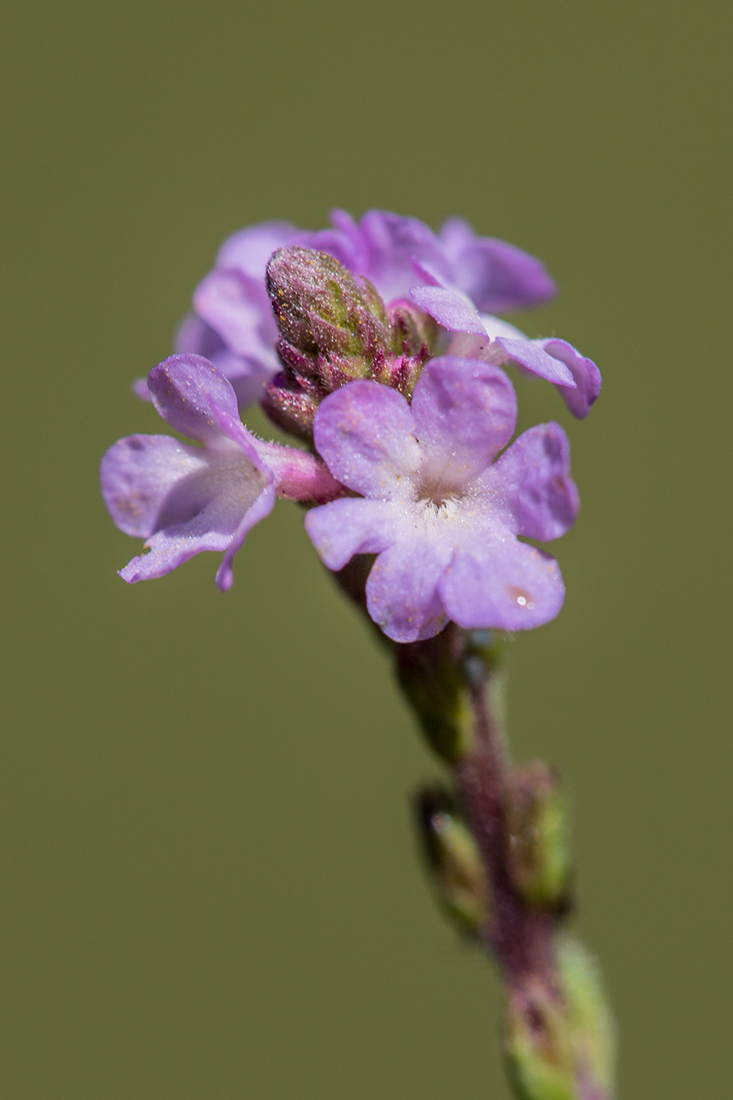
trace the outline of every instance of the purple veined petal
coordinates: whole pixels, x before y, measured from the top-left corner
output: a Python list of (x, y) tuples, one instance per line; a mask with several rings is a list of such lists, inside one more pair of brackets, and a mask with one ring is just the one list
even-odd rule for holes
[(335, 478), (343, 484), (365, 496), (377, 499), (411, 499), (415, 491), (411, 481), (420, 464), (420, 450), (413, 434), (413, 420), (408, 403), (398, 391), (374, 382), (360, 380), (348, 384), (332, 393), (320, 404), (314, 420), (314, 439), (316, 448)]
[(247, 535), (254, 525), (271, 513), (274, 506), (275, 500), (275, 487), (271, 479), (264, 487), (251, 506), (246, 512), (234, 535), (216, 575), (216, 584), (222, 592), (228, 591), (233, 585), (233, 573), (232, 566), (234, 557), (241, 547)]
[[(149, 553), (136, 557), (120, 572), (120, 576), (129, 583), (163, 576), (202, 551), (227, 551), (238, 538), (237, 549), (247, 529), (270, 511), (275, 498), (272, 476), (260, 471), (237, 449), (232, 447), (228, 452), (201, 451), (207, 465), (176, 485), (173, 492), (174, 500), (168, 499), (156, 524), (156, 530), (146, 543)], [(264, 496), (264, 503), (257, 503)]]
[(503, 362), (511, 362), (529, 372), (545, 379), (556, 385), (575, 389), (576, 385), (571, 372), (566, 365), (543, 349), (538, 342), (524, 339), (513, 339), (499, 336), (493, 343), (493, 347), (498, 346), (504, 354)]
[(580, 355), (575, 348), (564, 340), (552, 338), (537, 341), (543, 350), (566, 365), (576, 383), (576, 390), (561, 388), (560, 393), (571, 414), (579, 419), (584, 418), (599, 395), (601, 387), (601, 374), (595, 363), (591, 360)]
[(495, 628), (511, 631), (534, 628), (555, 619), (561, 608), (564, 598), (564, 586), (558, 565), (554, 558), (531, 546), (517, 541), (506, 527), (502, 533), (498, 524), (490, 536), (475, 540), (458, 551), (440, 581), (439, 590), (449, 617), (464, 629)]
[(341, 499), (309, 511), (305, 518), (305, 528), (318, 554), (326, 566), (332, 570), (341, 570), (356, 553), (380, 553), (395, 542), (399, 530), (400, 516), (397, 510), (400, 506), (387, 501), (356, 499)]
[(117, 527), (128, 535), (147, 538), (158, 528), (161, 513), (167, 511), (173, 523), (190, 517), (190, 505), (184, 494), (178, 496), (179, 513), (175, 515), (175, 501), (170, 500), (171, 494), (181, 482), (191, 482), (196, 475), (207, 468), (203, 451), (168, 436), (154, 435), (134, 435), (118, 441), (105, 453), (100, 466), (100, 482), (103, 498), (110, 514)]
[(154, 405), (162, 417), (175, 429), (195, 440), (212, 444), (222, 434), (218, 421), (218, 414), (222, 412), (239, 421), (236, 396), (231, 386), (214, 364), (200, 356), (192, 355), (173, 355), (154, 367), (148, 378), (148, 384)]
[(240, 355), (250, 354), (261, 347), (263, 336), (270, 336), (274, 345), (276, 338), (276, 326), (265, 290), (264, 275), (260, 281), (256, 281), (233, 269), (223, 270), (215, 269), (204, 278), (194, 293), (194, 306), (198, 314), (220, 337), (229, 349)]
[(448, 620), (439, 591), (439, 582), (454, 553), (450, 542), (444, 539), (430, 539), (417, 536), (404, 538), (378, 556), (372, 568), (366, 586), (367, 608), (370, 615), (388, 637), (397, 642), (403, 643), (430, 638), (440, 632)]
[(469, 333), (486, 337), (486, 332), (478, 311), (464, 294), (456, 290), (440, 286), (430, 286), (426, 287), (411, 287), (410, 296), (415, 303), (449, 331)]
[(515, 428), (517, 412), (516, 396), (511, 382), (500, 368), (478, 360), (444, 357), (429, 361), (415, 388), (411, 407), (417, 436), (423, 456), (420, 472), (423, 489), (436, 498), (462, 489), (485, 469), (490, 461), (510, 440)]
[(536, 426), (523, 433), (488, 471), (485, 481), (486, 488), (502, 503), (508, 522), (515, 534), (545, 541), (557, 538), (566, 533), (574, 522), (579, 508), (579, 499), (577, 489), (570, 476), (570, 446), (566, 434), (558, 424), (552, 422)]
[(264, 282), (266, 265), (273, 252), (292, 243), (303, 231), (285, 221), (272, 220), (242, 229), (231, 236), (221, 246), (217, 258), (217, 267), (235, 269), (252, 278)]

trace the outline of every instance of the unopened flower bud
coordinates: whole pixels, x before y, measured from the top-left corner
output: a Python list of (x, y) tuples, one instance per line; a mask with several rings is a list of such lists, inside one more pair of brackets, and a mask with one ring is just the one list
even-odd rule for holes
[(275, 252), (268, 263), (266, 275), (267, 288), (280, 333), (279, 351), (286, 366), (295, 358), (299, 362), (298, 372), (316, 377), (328, 393), (335, 387), (331, 376), (334, 371), (344, 375), (346, 381), (368, 377), (374, 356), (380, 351), (384, 356), (391, 352), (391, 335), (385, 307), (373, 287), (365, 280), (359, 281), (329, 253), (289, 246)]
[(594, 1097), (612, 1096), (614, 1092), (616, 1035), (614, 1020), (607, 1001), (600, 971), (596, 960), (579, 941), (569, 935), (560, 935), (557, 944), (557, 960), (563, 993), (571, 1023), (576, 1076), (580, 1095)]
[(576, 1100), (577, 1096), (606, 1100), (614, 1095), (615, 1059), (615, 1030), (596, 961), (578, 941), (568, 935), (560, 935), (555, 942), (558, 985), (551, 989), (534, 974), (520, 980), (509, 990), (506, 1015), (506, 1053), (518, 1095), (524, 1100)]
[(416, 800), (417, 822), (426, 857), (439, 898), (451, 917), (458, 923), (462, 931), (477, 935), (486, 924), (490, 913), (489, 888), (480, 853), (473, 836), (458, 814), (454, 801), (448, 792), (440, 788), (430, 788), (422, 791)]
[(559, 995), (548, 989), (538, 978), (530, 976), (522, 984), (511, 989), (507, 999), (505, 1030), (505, 1050), (509, 1071), (517, 1094), (524, 1100), (576, 1100), (575, 1067), (571, 1024), (566, 1007)]
[(266, 385), (262, 402), (263, 407), (272, 422), (288, 433), (307, 442), (311, 441), (313, 419), (319, 404), (325, 394), (318, 385), (309, 380), (303, 379), (290, 372), (281, 371)]
[(509, 845), (508, 860), (513, 881), (527, 903), (538, 909), (558, 910), (566, 906), (570, 874), (566, 812), (564, 802), (558, 788), (558, 777), (552, 769), (538, 761), (514, 772), (507, 812)]

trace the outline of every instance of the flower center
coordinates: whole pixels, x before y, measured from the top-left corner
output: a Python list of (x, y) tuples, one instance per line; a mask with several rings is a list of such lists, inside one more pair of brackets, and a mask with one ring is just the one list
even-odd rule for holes
[(434, 510), (440, 511), (442, 510), (455, 511), (456, 503), (463, 495), (440, 479), (430, 478), (422, 481), (418, 488), (417, 502), (426, 504)]

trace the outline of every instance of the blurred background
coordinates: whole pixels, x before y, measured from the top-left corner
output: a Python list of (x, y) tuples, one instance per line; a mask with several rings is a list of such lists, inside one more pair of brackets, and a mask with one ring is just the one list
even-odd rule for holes
[(268, 217), (323, 227), (329, 207), (393, 209), (437, 225), (454, 213), (542, 258), (562, 287), (556, 303), (517, 322), (532, 335), (562, 335), (600, 364), (606, 388), (587, 422), (573, 422), (550, 386), (521, 384), (522, 425), (557, 417), (569, 431), (583, 507), (576, 529), (556, 547), (569, 591), (562, 617), (511, 646), (510, 731), (518, 758), (541, 756), (560, 765), (574, 805), (581, 933), (601, 958), (620, 1026), (623, 1097), (723, 1096), (731, 1080), (731, 913), (730, 564), (730, 92), (731, 7), (720, 0), (509, 3), (244, 4), (232, 1), (27, 2), (4, 17), (2, 227), (4, 729), (0, 756), (1, 1094), (9, 1100), (371, 1100), (508, 1098), (496, 1042), (498, 987), (490, 966), (442, 921), (418, 862), (407, 802), (413, 787), (437, 773), (395, 689), (387, 663), (314, 556), (295, 506), (281, 505), (237, 557), (234, 589), (224, 598), (213, 585), (217, 556), (202, 555), (160, 582), (128, 587), (114, 574), (140, 547), (112, 526), (97, 492), (98, 458), (118, 436), (166, 429), (129, 387), (170, 351), (173, 330), (227, 233)]

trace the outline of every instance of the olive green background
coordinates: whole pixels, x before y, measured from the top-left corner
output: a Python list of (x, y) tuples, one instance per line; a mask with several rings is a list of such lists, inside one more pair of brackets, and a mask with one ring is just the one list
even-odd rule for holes
[(556, 546), (569, 592), (561, 618), (512, 645), (511, 734), (518, 757), (542, 756), (560, 764), (573, 798), (583, 937), (600, 954), (622, 1030), (622, 1096), (671, 1100), (726, 1096), (732, 1073), (730, 585), (731, 529), (730, 5), (719, 2), (489, 2), (333, 4), (76, 0), (18, 5), (4, 18), (2, 224), (4, 730), (0, 757), (1, 1095), (9, 1100), (431, 1100), (507, 1098), (496, 1042), (498, 987), (490, 966), (442, 922), (417, 861), (407, 806), (408, 791), (435, 772), (370, 636), (318, 564), (294, 507), (282, 504), (237, 557), (234, 588), (225, 598), (214, 588), (215, 555), (203, 555), (162, 581), (128, 588), (114, 574), (140, 547), (113, 527), (97, 494), (97, 461), (116, 437), (164, 427), (128, 387), (170, 351), (171, 333), (224, 236), (243, 225), (278, 216), (317, 229), (337, 203), (357, 215), (375, 205), (438, 223), (452, 213), (543, 258), (563, 288), (556, 303), (518, 322), (532, 335), (557, 333), (597, 360), (605, 377), (603, 396), (586, 422), (573, 422), (550, 386), (521, 384), (522, 425), (557, 417), (569, 431), (583, 507), (576, 529)]

